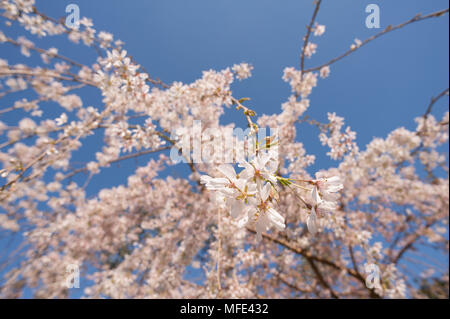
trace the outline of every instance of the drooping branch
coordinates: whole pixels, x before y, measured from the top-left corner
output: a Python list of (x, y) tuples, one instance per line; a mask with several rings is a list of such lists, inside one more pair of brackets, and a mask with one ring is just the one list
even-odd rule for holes
[[(339, 271), (344, 271), (348, 274), (356, 279), (366, 287), (369, 291), (371, 298), (380, 298), (380, 296), (370, 289), (365, 286), (365, 278), (360, 274), (356, 272), (352, 269), (339, 265), (327, 259), (311, 254), (309, 251), (296, 247), (292, 244), (282, 239), (272, 235), (265, 233), (261, 236), (266, 239), (272, 242), (280, 245), (284, 247), (293, 252), (302, 256), (309, 261), (318, 262)], [(247, 230), (253, 233), (257, 233), (254, 229), (247, 227)]]

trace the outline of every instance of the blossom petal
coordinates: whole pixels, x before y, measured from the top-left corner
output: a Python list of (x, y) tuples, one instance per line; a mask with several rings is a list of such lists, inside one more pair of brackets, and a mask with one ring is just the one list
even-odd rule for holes
[(317, 219), (315, 209), (316, 208), (312, 207), (311, 212), (307, 219), (307, 226), (310, 233), (314, 235), (315, 234), (317, 233)]
[(316, 206), (320, 204), (322, 200), (321, 199), (319, 195), (318, 190), (316, 186), (314, 186), (313, 190), (312, 188), (312, 193), (311, 193), (313, 205)]
[(236, 179), (236, 173), (232, 165), (228, 164), (221, 164), (217, 169), (229, 179), (232, 180)]
[(271, 185), (270, 183), (266, 183), (262, 188), (260, 192), (261, 199), (264, 201), (266, 201), (269, 196), (271, 187)]

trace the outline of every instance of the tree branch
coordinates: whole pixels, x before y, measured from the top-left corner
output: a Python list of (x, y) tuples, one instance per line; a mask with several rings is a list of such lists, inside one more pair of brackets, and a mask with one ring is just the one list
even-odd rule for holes
[(305, 50), (308, 44), (309, 38), (317, 15), (320, 8), (320, 7), (322, 0), (317, 0), (315, 9), (313, 13), (313, 15), (309, 24), (307, 27), (307, 32), (304, 39), (304, 43), (301, 54), (300, 68), (301, 72), (301, 77), (303, 77), (304, 65), (305, 54)]
[[(392, 31), (397, 30), (406, 26), (406, 25), (431, 18), (436, 18), (448, 13), (449, 9), (448, 8), (443, 10), (439, 11), (423, 16), (419, 14), (407, 21), (398, 25), (394, 26), (390, 25), (383, 30), (379, 33), (364, 40), (358, 48), (359, 48), (380, 37)], [(351, 49), (346, 52), (335, 58), (319, 66), (305, 70), (304, 73), (320, 70), (323, 66), (328, 66), (344, 58), (357, 50), (358, 49)]]

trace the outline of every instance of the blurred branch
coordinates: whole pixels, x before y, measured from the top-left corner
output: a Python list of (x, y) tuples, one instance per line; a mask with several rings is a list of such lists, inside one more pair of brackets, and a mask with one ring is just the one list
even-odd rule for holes
[[(272, 242), (280, 245), (288, 249), (297, 254), (301, 255), (309, 261), (318, 262), (325, 265), (329, 266), (334, 269), (340, 271), (344, 271), (351, 276), (355, 278), (365, 286), (369, 291), (371, 298), (382, 298), (377, 294), (371, 289), (367, 288), (365, 282), (365, 278), (361, 275), (355, 272), (354, 270), (337, 264), (332, 261), (313, 255), (309, 252), (303, 249), (296, 247), (290, 243), (284, 240), (272, 235), (263, 232), (262, 237)], [(247, 227), (247, 230), (253, 233), (257, 233), (254, 229)]]

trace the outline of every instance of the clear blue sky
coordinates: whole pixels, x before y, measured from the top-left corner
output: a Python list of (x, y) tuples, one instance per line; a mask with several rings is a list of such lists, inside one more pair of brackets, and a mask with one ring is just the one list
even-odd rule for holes
[[(251, 97), (251, 106), (258, 114), (278, 112), (290, 94), (289, 85), (281, 80), (283, 69), (288, 66), (298, 67), (302, 40), (313, 10), (312, 0), (253, 0), (191, 0), (166, 0), (152, 1), (130, 0), (71, 0), (42, 0), (37, 3), (38, 9), (53, 17), (65, 17), (65, 7), (70, 3), (78, 3), (82, 16), (92, 18), (96, 29), (110, 32), (123, 41), (128, 52), (153, 76), (161, 78), (166, 84), (175, 81), (191, 82), (200, 77), (202, 70), (224, 68), (240, 62), (248, 62), (254, 66), (253, 78), (233, 84), (234, 97)], [(331, 66), (331, 77), (320, 81), (310, 97), (311, 106), (307, 114), (321, 121), (326, 121), (326, 112), (337, 112), (358, 134), (358, 144), (362, 148), (374, 137), (384, 137), (395, 128), (402, 126), (411, 129), (415, 128), (414, 117), (423, 114), (431, 97), (448, 87), (449, 53), (448, 15), (416, 23), (377, 39), (354, 54)], [(425, 14), (449, 7), (447, 0), (357, 0), (324, 0), (317, 21), (328, 28), (323, 36), (312, 40), (318, 44), (318, 53), (306, 61), (306, 67), (319, 65), (347, 50), (355, 38), (364, 39), (381, 30), (365, 28), (365, 7), (370, 3), (379, 4), (381, 12), (381, 27), (401, 23), (419, 13)], [(312, 171), (338, 164), (324, 155), (329, 150), (319, 144), (316, 129), (303, 126), (298, 135), (308, 152), (318, 157)], [(58, 47), (61, 53), (91, 65), (96, 57), (95, 51), (71, 44), (58, 38), (48, 38), (36, 43), (45, 48)], [(116, 174), (102, 173), (88, 187), (91, 196), (100, 187), (108, 187), (126, 183), (126, 177), (135, 170), (136, 163), (132, 160), (112, 169)], [(11, 63), (26, 62), (16, 49), (3, 45), (0, 56)], [(98, 140), (87, 145), (85, 155), (76, 155), (77, 161), (93, 160)], [(228, 109), (223, 122), (235, 121), (242, 127), (246, 126), (244, 120), (234, 109)], [(83, 101), (85, 106), (92, 105), (100, 107), (99, 95), (88, 91)], [(435, 105), (434, 114), (441, 116), (448, 107), (448, 99), (444, 98)], [(2, 24), (1, 29), (8, 35), (14, 37), (20, 34), (16, 28), (6, 28)], [(17, 114), (0, 118), (4, 122), (17, 122)], [(180, 166), (175, 169), (177, 174), (187, 173), (186, 167)], [(139, 160), (138, 164), (143, 165), (145, 160)], [(6, 243), (0, 239), (0, 247)], [(60, 109), (53, 114), (59, 115)]]

